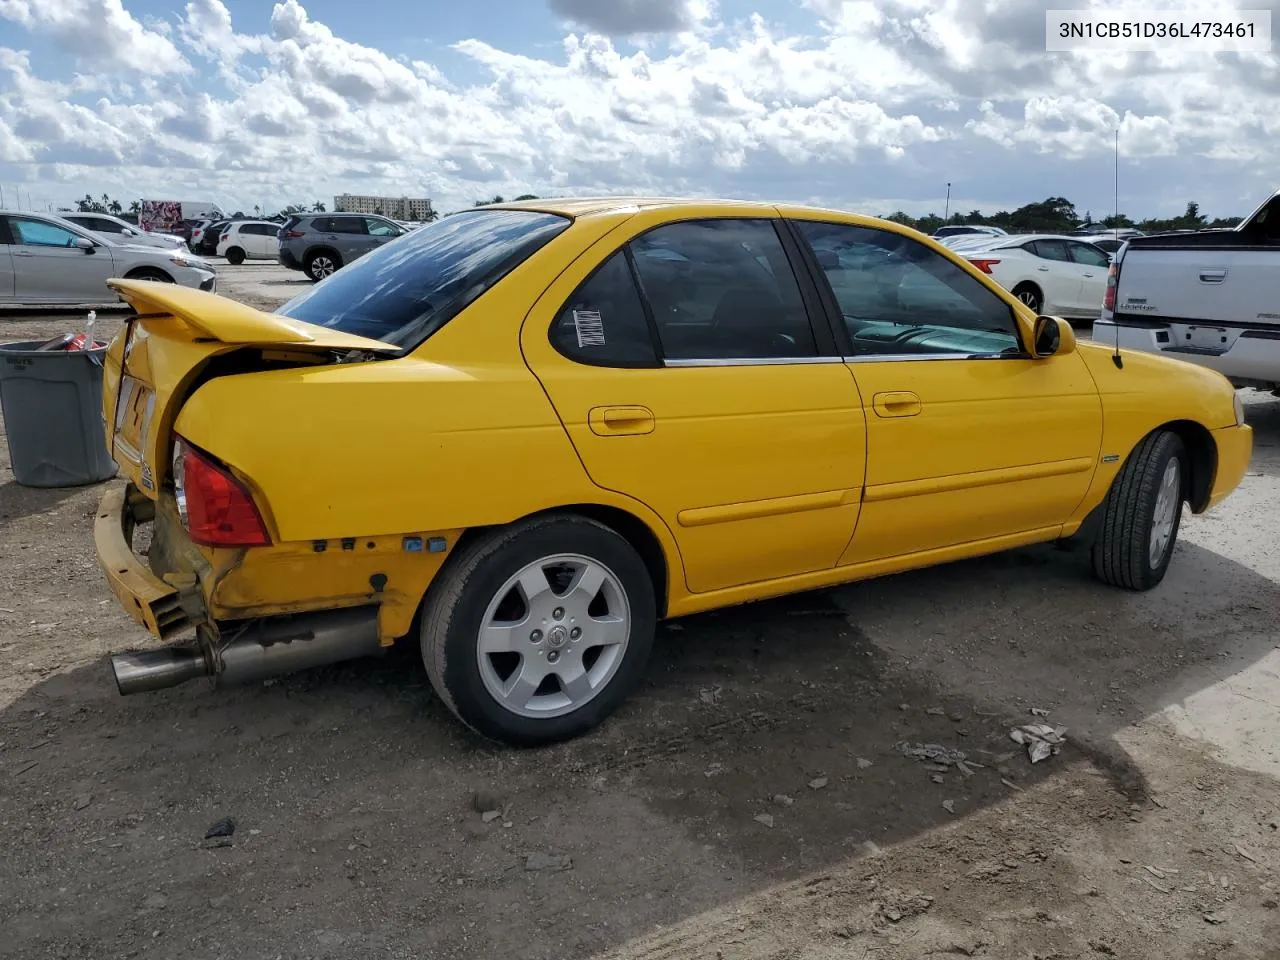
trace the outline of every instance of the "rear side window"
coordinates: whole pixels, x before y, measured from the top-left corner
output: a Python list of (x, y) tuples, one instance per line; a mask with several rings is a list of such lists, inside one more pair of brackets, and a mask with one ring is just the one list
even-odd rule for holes
[(317, 232), (331, 232), (331, 218), (327, 217), (313, 218), (308, 224), (304, 222), (304, 226), (308, 226), (313, 230)]
[(1064, 262), (1072, 262), (1072, 258), (1065, 243), (1060, 240), (1038, 240), (1030, 243), (1030, 249), (1037, 256), (1043, 259)]
[(280, 315), (411, 349), (424, 341), (499, 281), (571, 225), (566, 217), (532, 211), (495, 209), (468, 211), (451, 215), (377, 247), (277, 310)]
[(365, 219), (361, 217), (332, 217), (330, 223), (329, 232), (344, 234), (356, 234), (363, 235), (368, 233)]
[(641, 288), (651, 307), (664, 358), (675, 360), (769, 359), (817, 356), (817, 346), (795, 275), (773, 222), (766, 219), (713, 219), (676, 223), (654, 229), (631, 242)]
[(551, 330), (551, 341), (558, 351), (570, 359), (587, 364), (622, 367), (650, 367), (660, 365), (642, 301), (624, 251), (618, 251), (583, 283), (562, 309)]

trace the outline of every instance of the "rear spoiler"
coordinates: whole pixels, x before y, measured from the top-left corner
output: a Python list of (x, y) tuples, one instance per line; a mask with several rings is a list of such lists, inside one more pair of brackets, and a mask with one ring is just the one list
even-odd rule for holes
[(384, 342), (307, 323), (257, 309), (222, 296), (174, 284), (145, 280), (109, 279), (106, 284), (128, 302), (142, 319), (176, 318), (203, 337), (230, 345), (275, 346), (308, 346), (339, 350), (361, 350), (384, 354), (400, 354), (402, 348)]

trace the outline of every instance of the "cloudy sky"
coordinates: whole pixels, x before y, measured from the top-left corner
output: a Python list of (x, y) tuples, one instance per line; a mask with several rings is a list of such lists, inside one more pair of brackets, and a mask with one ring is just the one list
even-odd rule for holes
[[(817, 202), (875, 213), (942, 211), (947, 180), (952, 182), (952, 209), (998, 209), (1061, 194), (1099, 217), (1114, 207), (1114, 130), (1120, 129), (1121, 209), (1133, 216), (1177, 214), (1192, 199), (1209, 215), (1245, 214), (1280, 183), (1280, 66), (1276, 54), (1045, 54), (1044, 10), (1088, 6), (1087, 0), (404, 0), (0, 0), (0, 183), (6, 204), (59, 205), (84, 194), (218, 201), (227, 209), (326, 200), (343, 191), (431, 197), (444, 212), (496, 194), (562, 195), (627, 191)], [(1188, 4), (1149, 0), (1132, 6), (1165, 9)], [(1280, 0), (1249, 0), (1248, 9), (1280, 8)]]

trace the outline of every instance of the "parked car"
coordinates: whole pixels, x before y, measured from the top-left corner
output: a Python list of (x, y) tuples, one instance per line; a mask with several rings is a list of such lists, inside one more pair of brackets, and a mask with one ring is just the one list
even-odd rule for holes
[(932, 235), (935, 239), (970, 235), (987, 236), (1002, 236), (1007, 235), (1006, 231), (998, 227), (983, 225), (949, 225), (938, 228)]
[(1018, 235), (948, 244), (949, 248), (995, 280), (1035, 312), (1067, 317), (1095, 319), (1101, 310), (1110, 260), (1109, 255), (1091, 243), (1068, 236), (1042, 234), (1038, 235)]
[(304, 214), (291, 217), (281, 226), (278, 259), (281, 264), (292, 269), (302, 271), (313, 280), (319, 281), (378, 247), (409, 232), (407, 228), (386, 217), (371, 215), (337, 214)]
[(1220, 371), (1238, 386), (1280, 392), (1280, 195), (1277, 191), (1235, 228), (1180, 232), (1129, 238), (1110, 269), (1102, 314), (1094, 329), (1094, 337), (1130, 350), (1161, 354)]
[[(193, 222), (190, 228), (190, 235), (188, 241), (188, 246), (193, 252), (197, 252), (200, 246), (203, 237), (206, 230), (219, 221), (207, 220), (198, 220)], [(213, 249), (216, 253), (216, 243)]]
[(94, 233), (121, 242), (173, 250), (183, 247), (182, 239), (169, 235), (148, 232), (120, 218), (108, 214), (69, 212), (60, 215), (64, 219)]
[(224, 226), (217, 241), (217, 255), (224, 257), (233, 265), (238, 265), (247, 259), (266, 260), (276, 260), (278, 255), (278, 235), (280, 227), (279, 223), (263, 220), (231, 221)]
[(192, 240), (192, 249), (197, 255), (206, 256), (214, 256), (217, 252), (217, 246), (222, 230), (232, 221), (228, 220), (218, 220), (203, 227), (199, 239)]
[(214, 292), (217, 277), (211, 265), (184, 251), (115, 241), (57, 216), (37, 213), (0, 211), (0, 301), (12, 303), (104, 303), (116, 297), (105, 284), (111, 278), (160, 281)]
[[(127, 611), (162, 641), (196, 629), (195, 642), (112, 658), (119, 690), (129, 694), (207, 675), (234, 682), (379, 651), (400, 637), (420, 646), (430, 682), (457, 717), (484, 735), (513, 744), (545, 743), (581, 734), (605, 719), (643, 675), (657, 620), (1040, 542), (1082, 543), (1101, 581), (1137, 591), (1158, 585), (1171, 562), (1184, 501), (1201, 513), (1238, 486), (1252, 454), (1252, 434), (1224, 377), (1189, 365), (1137, 354), (1117, 368), (1106, 345), (1078, 343), (1064, 319), (1036, 315), (984, 273), (898, 224), (826, 210), (761, 204), (603, 198), (502, 204), (459, 213), (387, 243), (270, 314), (215, 296), (154, 284), (112, 281), (139, 314), (106, 352), (104, 402), (107, 442), (128, 482), (107, 491), (94, 524), (100, 567)], [(150, 567), (131, 550), (132, 531), (153, 522)]]

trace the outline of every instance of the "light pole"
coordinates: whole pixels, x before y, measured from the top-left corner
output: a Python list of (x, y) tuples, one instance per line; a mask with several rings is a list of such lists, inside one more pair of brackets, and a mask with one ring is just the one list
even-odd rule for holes
[(946, 200), (944, 212), (944, 223), (949, 220), (949, 208), (951, 187), (951, 183), (947, 181), (946, 188)]

